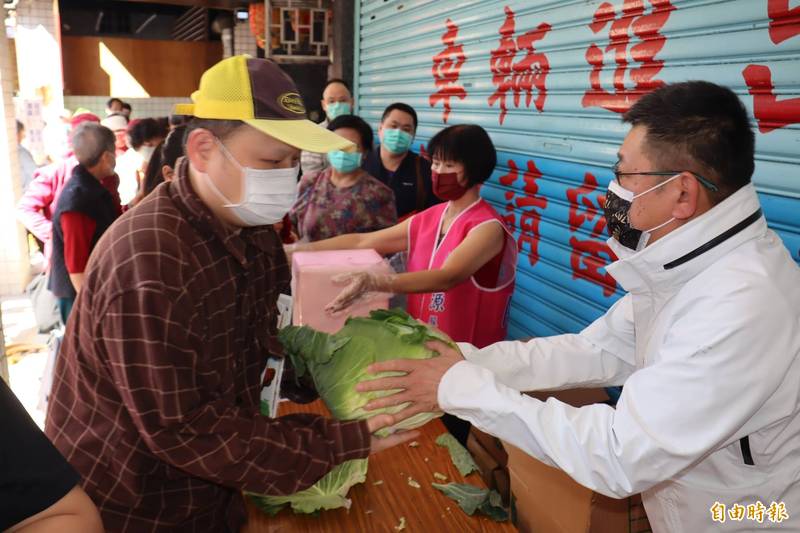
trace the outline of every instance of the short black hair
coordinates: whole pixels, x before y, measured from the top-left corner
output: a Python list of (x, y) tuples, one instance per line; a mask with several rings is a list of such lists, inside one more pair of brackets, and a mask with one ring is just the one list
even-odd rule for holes
[(644, 126), (647, 131), (645, 141), (650, 156), (664, 171), (685, 170), (696, 172), (719, 186), (719, 193), (710, 193), (711, 200), (717, 203), (751, 182), (754, 166), (755, 137), (746, 108), (738, 97), (731, 89), (706, 81), (689, 81), (665, 85), (641, 97), (623, 116), (623, 121), (635, 126)]
[(143, 188), (144, 196), (149, 194), (161, 183), (165, 181), (162, 167), (166, 165), (174, 169), (176, 164), (177, 159), (185, 154), (184, 147), (184, 137), (186, 126), (178, 126), (168, 134), (165, 140), (161, 142), (155, 150), (150, 160), (146, 169), (143, 181)]
[(169, 115), (169, 125), (175, 127), (185, 125), (191, 120), (192, 116), (188, 115), (174, 114)]
[(428, 152), (432, 158), (464, 164), (464, 172), (470, 186), (482, 183), (489, 179), (497, 163), (496, 151), (491, 139), (486, 131), (481, 126), (469, 124), (450, 126), (440, 131), (429, 141)]
[(16, 130), (18, 135), (25, 130), (25, 126), (24, 123), (19, 120), (16, 120)]
[(340, 115), (328, 124), (328, 129), (331, 131), (341, 128), (351, 128), (358, 132), (361, 139), (361, 143), (364, 153), (371, 151), (373, 144), (373, 133), (372, 129), (361, 117), (354, 115)]
[(122, 106), (123, 110), (133, 111), (132, 110), (132, 105), (126, 102), (122, 102)]
[(418, 119), (417, 114), (413, 107), (407, 104), (399, 102), (391, 104), (387, 106), (383, 113), (381, 119), (382, 123), (393, 110), (399, 110), (404, 112), (408, 114), (412, 117), (414, 126), (414, 131), (416, 132), (418, 125)]
[(340, 78), (332, 78), (327, 80), (323, 88), (323, 92), (331, 85), (336, 83), (341, 84), (350, 92), (351, 92), (351, 90), (349, 84), (344, 80)]
[(142, 182), (143, 196), (149, 195), (160, 183), (164, 182), (164, 178), (162, 170), (163, 162), (162, 154), (165, 143), (163, 140), (155, 149), (149, 161), (145, 170), (144, 177)]
[(209, 131), (220, 141), (224, 140), (240, 128), (246, 125), (242, 120), (206, 119), (193, 117), (186, 126), (184, 137), (184, 145), (188, 138), (189, 134), (196, 129), (204, 129)]
[(130, 145), (134, 150), (138, 150), (146, 142), (157, 138), (161, 138), (165, 136), (163, 129), (157, 120), (153, 118), (145, 118), (132, 122), (129, 126), (127, 133)]
[(106, 109), (110, 109), (114, 103), (119, 103), (120, 105), (124, 107), (124, 103), (121, 99), (114, 97), (113, 97), (106, 101)]
[(161, 150), (162, 160), (162, 164), (174, 168), (176, 163), (177, 159), (185, 154), (184, 145), (184, 135), (186, 130), (186, 126), (178, 126), (167, 135)]

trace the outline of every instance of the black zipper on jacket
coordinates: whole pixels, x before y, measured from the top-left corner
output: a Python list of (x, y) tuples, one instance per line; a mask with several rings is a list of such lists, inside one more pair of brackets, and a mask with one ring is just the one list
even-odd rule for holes
[(672, 269), (685, 263), (697, 257), (719, 245), (742, 231), (760, 219), (763, 211), (759, 208), (758, 210), (737, 224), (689, 253), (664, 265), (665, 270)]
[(754, 466), (755, 464), (752, 455), (751, 451), (750, 446), (749, 436), (745, 436), (740, 439), (740, 446), (743, 458), (744, 463), (745, 465)]

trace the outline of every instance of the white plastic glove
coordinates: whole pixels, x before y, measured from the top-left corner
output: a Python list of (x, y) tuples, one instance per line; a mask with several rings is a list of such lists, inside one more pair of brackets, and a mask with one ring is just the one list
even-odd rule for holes
[(372, 272), (360, 271), (336, 276), (331, 280), (337, 285), (347, 285), (333, 301), (326, 306), (325, 311), (332, 315), (337, 315), (353, 305), (370, 297), (371, 293), (380, 292), (391, 292), (390, 288), (392, 280), (397, 276), (394, 274), (379, 274)]

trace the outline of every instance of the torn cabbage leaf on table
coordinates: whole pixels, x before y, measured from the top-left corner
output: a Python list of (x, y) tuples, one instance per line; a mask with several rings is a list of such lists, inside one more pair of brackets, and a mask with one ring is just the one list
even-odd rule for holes
[[(319, 332), (305, 326), (284, 328), (278, 335), (295, 369), (296, 378), (310, 374), (321, 397), (335, 418), (341, 420), (364, 419), (384, 412), (397, 413), (403, 406), (370, 412), (362, 408), (371, 399), (386, 395), (386, 392), (359, 393), (354, 390), (359, 381), (402, 373), (367, 374), (366, 367), (375, 362), (401, 358), (426, 359), (437, 355), (424, 346), (428, 340), (441, 340), (452, 345), (452, 341), (441, 333), (418, 322), (402, 310), (380, 310), (372, 312), (367, 318), (350, 318), (338, 333), (331, 335)], [(254, 503), (266, 513), (274, 515), (288, 505), (297, 513), (309, 514), (324, 510), (350, 506), (350, 501), (346, 496), (351, 487), (366, 480), (368, 459), (346, 461), (336, 467), (313, 486), (288, 496), (272, 496), (247, 493)], [(384, 436), (398, 429), (412, 429), (420, 426), (442, 413), (421, 413), (377, 434)]]
[(322, 510), (334, 509), (344, 507), (349, 509), (351, 500), (346, 497), (351, 487), (366, 480), (368, 459), (359, 459), (345, 462), (337, 466), (311, 487), (288, 496), (271, 496), (248, 493), (252, 501), (263, 511), (273, 516), (289, 504), (295, 513), (310, 514)]
[(472, 456), (467, 449), (463, 447), (453, 435), (449, 433), (443, 433), (435, 441), (438, 446), (447, 448), (450, 454), (451, 460), (462, 476), (466, 476), (473, 472), (478, 472), (479, 468), (475, 462)]
[[(439, 340), (455, 346), (446, 335), (419, 322), (400, 309), (372, 311), (369, 317), (351, 317), (340, 331), (332, 335), (316, 331), (306, 326), (290, 326), (280, 331), (279, 337), (294, 367), (297, 378), (309, 373), (314, 381), (317, 391), (335, 418), (341, 420), (365, 419), (383, 413), (394, 414), (405, 408), (407, 404), (367, 412), (364, 408), (368, 401), (397, 391), (356, 392), (355, 385), (362, 381), (385, 377), (403, 375), (397, 372), (388, 372), (374, 375), (367, 372), (367, 367), (373, 363), (399, 359), (427, 359), (438, 355), (426, 347), (425, 343), (432, 340)], [(397, 430), (412, 429), (420, 426), (432, 419), (441, 416), (441, 412), (431, 413), (420, 413), (375, 434), (382, 437)]]
[[(341, 507), (350, 508), (351, 501), (347, 496), (350, 489), (357, 484), (365, 482), (368, 466), (368, 458), (348, 461), (338, 465), (311, 487), (287, 496), (272, 496), (246, 492), (245, 494), (265, 513), (274, 516), (284, 508), (289, 505), (296, 514), (312, 514), (322, 510), (336, 509)], [(261, 404), (261, 415), (269, 416), (269, 408)]]
[(462, 483), (454, 483), (442, 484), (432, 483), (432, 486), (457, 502), (460, 508), (467, 514), (471, 516), (477, 511), (496, 521), (507, 521), (509, 517), (507, 512), (503, 506), (501, 496), (497, 491)]

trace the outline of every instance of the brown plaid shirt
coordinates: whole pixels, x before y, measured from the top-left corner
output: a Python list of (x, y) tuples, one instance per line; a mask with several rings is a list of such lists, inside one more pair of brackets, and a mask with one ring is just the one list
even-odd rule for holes
[(276, 297), (288, 283), (289, 272), (279, 239), (271, 227), (249, 228), (236, 232), (219, 223), (192, 190), (185, 160), (175, 181), (160, 186), (138, 206), (124, 215), (104, 234), (93, 254), (59, 354), (45, 432), (83, 478), (83, 485), (100, 509), (107, 531), (237, 531), (245, 516), (240, 490), (271, 494), (288, 494), (310, 486), (339, 462), (368, 456), (370, 439), (365, 422), (338, 422), (311, 415), (296, 415), (273, 419), (259, 415), (260, 376), (268, 353), (282, 353), (276, 337)]

